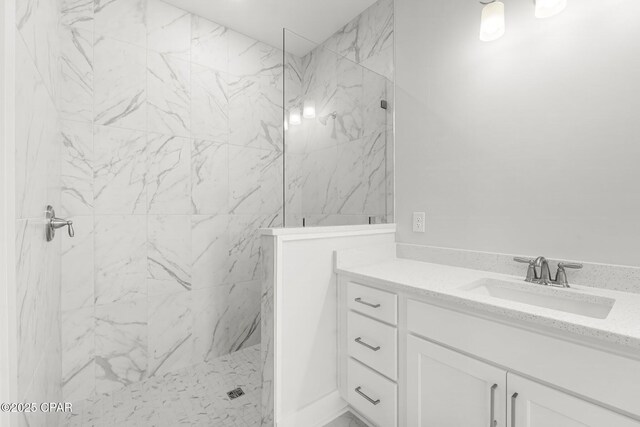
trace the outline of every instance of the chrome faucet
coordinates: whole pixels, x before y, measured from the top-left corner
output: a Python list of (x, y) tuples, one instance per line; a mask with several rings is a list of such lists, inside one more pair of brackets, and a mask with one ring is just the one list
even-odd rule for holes
[(566, 288), (570, 288), (568, 281), (566, 271), (567, 268), (580, 269), (584, 266), (582, 264), (574, 263), (559, 262), (555, 278), (552, 281), (548, 261), (545, 257), (541, 256), (535, 259), (516, 257), (515, 256), (514, 261), (528, 264), (527, 275), (525, 281), (528, 282), (544, 285), (548, 285)]

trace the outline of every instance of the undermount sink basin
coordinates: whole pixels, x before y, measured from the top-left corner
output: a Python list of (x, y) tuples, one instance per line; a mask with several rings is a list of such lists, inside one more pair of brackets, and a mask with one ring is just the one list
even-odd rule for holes
[(481, 279), (463, 287), (464, 290), (477, 294), (549, 309), (600, 319), (606, 319), (615, 303), (615, 299), (581, 293), (570, 288), (564, 289), (524, 282), (520, 283), (493, 279)]

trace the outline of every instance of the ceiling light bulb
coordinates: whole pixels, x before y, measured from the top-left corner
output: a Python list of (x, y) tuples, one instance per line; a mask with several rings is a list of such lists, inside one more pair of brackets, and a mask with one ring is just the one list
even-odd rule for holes
[(303, 117), (307, 119), (312, 119), (316, 117), (315, 101), (305, 101), (304, 104), (303, 113)]
[(567, 2), (566, 0), (535, 0), (535, 16), (538, 18), (548, 18), (558, 14), (566, 8)]
[(498, 39), (504, 35), (505, 29), (504, 4), (498, 1), (493, 2), (485, 5), (482, 11), (480, 35), (480, 41), (492, 41)]
[(289, 124), (294, 126), (296, 125), (300, 125), (301, 123), (301, 119), (300, 110), (298, 109), (294, 109), (290, 111), (289, 118)]

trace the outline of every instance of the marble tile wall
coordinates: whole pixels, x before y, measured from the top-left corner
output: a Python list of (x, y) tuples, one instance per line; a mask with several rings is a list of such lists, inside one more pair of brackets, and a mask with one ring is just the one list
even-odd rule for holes
[[(56, 104), (56, 90), (59, 79), (58, 60), (60, 45), (57, 37), (58, 11), (56, 2), (40, 2), (32, 0), (16, 0), (15, 126), (16, 220), (16, 266), (17, 320), (17, 398), (24, 402), (61, 402), (61, 368), (60, 271), (61, 241), (45, 242), (43, 219), (47, 204), (59, 206), (61, 197), (60, 166), (61, 162), (59, 114)], [(57, 425), (59, 417), (55, 414), (37, 413), (15, 414), (16, 425), (44, 426)]]
[[(302, 125), (289, 125), (286, 135), (286, 226), (300, 226), (304, 217), (307, 225), (341, 225), (366, 224), (371, 216), (375, 222), (393, 222), (393, 0), (381, 0), (346, 25), (331, 37), (302, 58), (287, 54), (285, 65), (285, 90), (288, 111), (301, 109), (305, 101), (315, 101), (316, 119), (302, 119)], [(387, 110), (381, 108), (381, 100), (387, 100)]]
[(76, 238), (62, 241), (62, 371), (64, 399), (75, 401), (193, 365), (260, 342), (260, 285), (258, 228), (281, 225), (282, 219), (282, 51), (157, 0), (62, 0), (60, 35), (62, 42), (61, 78), (58, 99), (62, 117), (62, 189), (60, 214), (71, 217), (76, 225)]

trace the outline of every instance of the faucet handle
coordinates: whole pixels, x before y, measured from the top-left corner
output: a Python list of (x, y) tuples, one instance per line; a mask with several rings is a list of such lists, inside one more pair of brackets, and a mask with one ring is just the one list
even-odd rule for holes
[(536, 260), (534, 259), (519, 257), (514, 257), (513, 260), (520, 263), (524, 263), (528, 264), (527, 276), (526, 277), (525, 281), (529, 282), (533, 282), (537, 277), (535, 266), (535, 264)]
[(567, 269), (565, 268), (574, 269), (581, 269), (583, 268), (583, 264), (577, 263), (563, 262), (559, 262), (558, 264), (558, 268), (561, 269)]
[(570, 288), (565, 268), (575, 269), (579, 269), (583, 268), (583, 265), (579, 263), (559, 262), (558, 265), (558, 269), (556, 274), (556, 278), (553, 285), (566, 288)]

